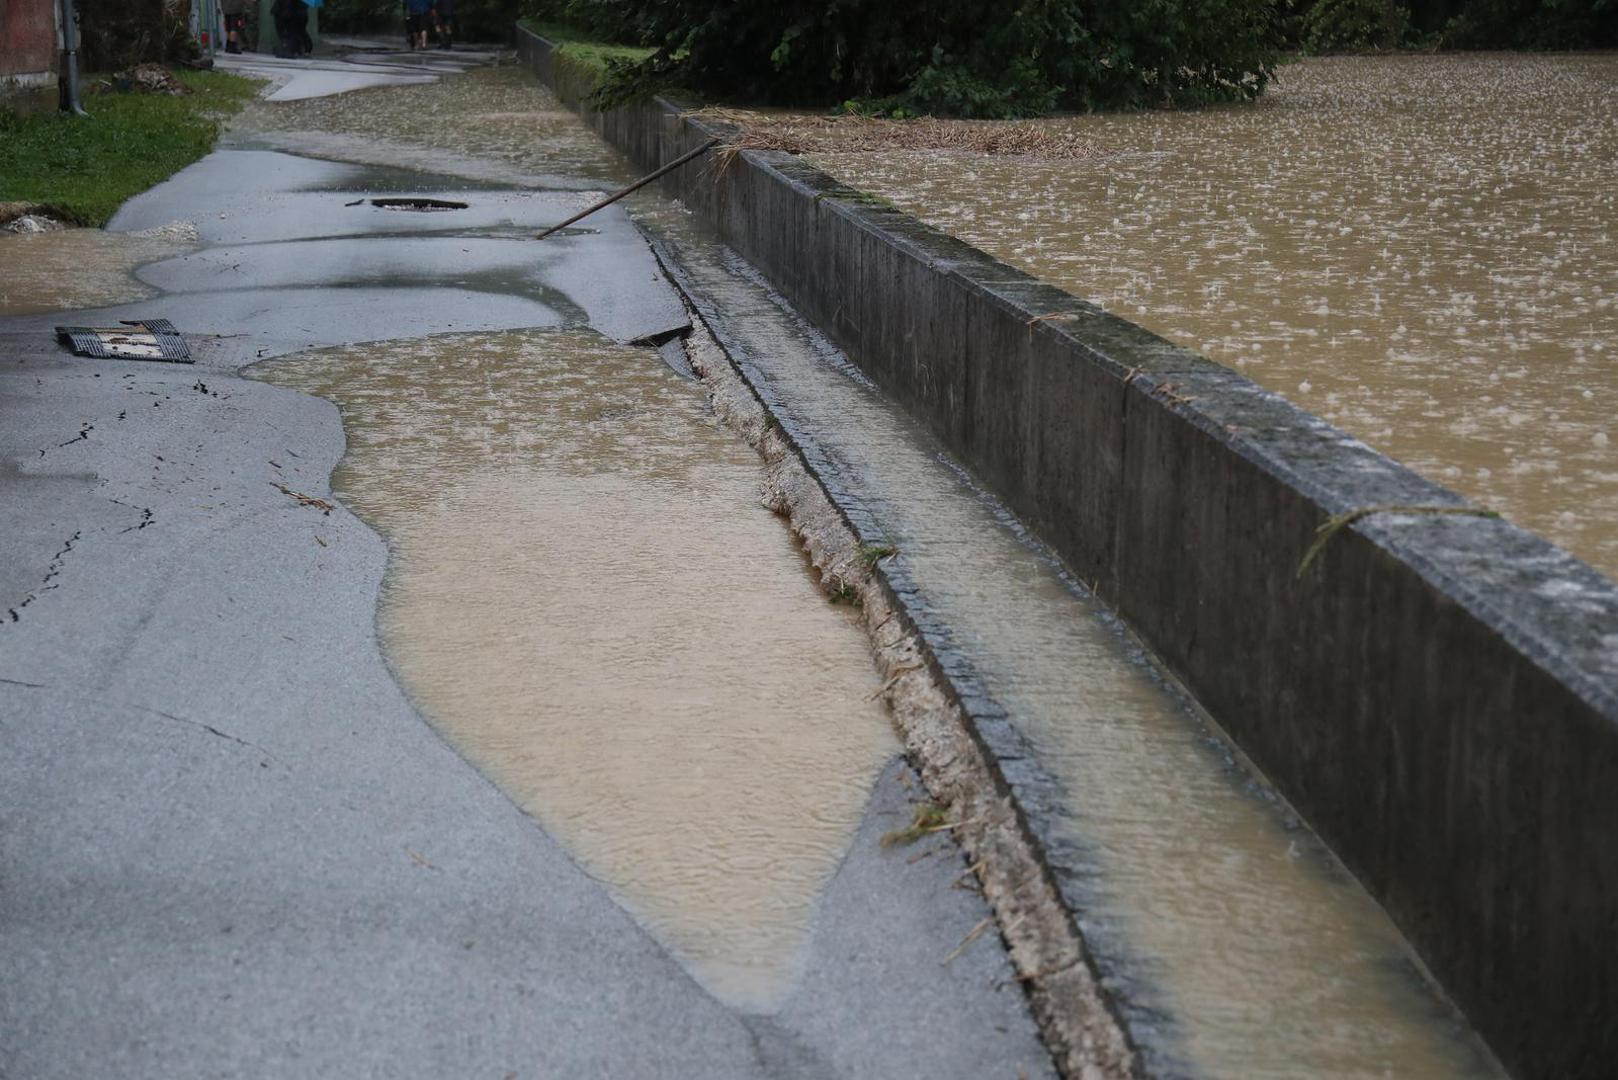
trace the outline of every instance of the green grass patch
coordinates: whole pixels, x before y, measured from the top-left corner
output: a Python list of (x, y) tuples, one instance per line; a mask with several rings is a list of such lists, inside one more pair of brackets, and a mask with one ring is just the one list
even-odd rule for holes
[(947, 815), (947, 807), (931, 802), (924, 802), (914, 805), (912, 823), (904, 828), (890, 831), (881, 836), (881, 846), (888, 847), (909, 845), (928, 836), (952, 827)]
[(98, 80), (92, 75), (84, 79), (86, 118), (53, 113), (19, 116), (0, 110), (0, 201), (38, 202), (70, 222), (92, 226), (104, 225), (124, 201), (160, 182), (210, 152), (217, 138), (221, 121), (240, 110), (257, 93), (257, 81), (224, 73), (181, 70), (175, 74), (194, 91), (188, 95), (93, 92)]
[(887, 545), (866, 545), (861, 548), (859, 554), (859, 562), (868, 569), (873, 569), (883, 560), (897, 554), (897, 548)]
[(654, 48), (615, 44), (595, 39), (565, 24), (533, 19), (523, 19), (522, 25), (554, 43), (560, 55), (601, 73), (606, 73), (610, 60), (636, 62), (646, 59), (654, 52)]

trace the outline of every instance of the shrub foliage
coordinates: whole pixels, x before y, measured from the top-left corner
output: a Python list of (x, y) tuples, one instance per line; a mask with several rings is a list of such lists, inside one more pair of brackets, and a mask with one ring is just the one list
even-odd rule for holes
[(160, 62), (195, 56), (198, 51), (189, 36), (188, 9), (176, 0), (77, 0), (76, 9), (81, 37), (79, 43), (80, 63), (85, 71), (112, 71), (144, 62)]
[(986, 117), (1032, 116), (1058, 108), (1082, 109), (1194, 104), (1249, 98), (1263, 90), (1279, 55), (1274, 0), (852, 0), (534, 0), (530, 13), (574, 24), (597, 34), (657, 48), (644, 63), (619, 67), (619, 88), (677, 83), (714, 96), (784, 104), (857, 102), (887, 113), (941, 113)]
[[(340, 33), (373, 32), (403, 26), (403, 0), (325, 0), (320, 10), (320, 24), (323, 30)], [(496, 42), (509, 40), (512, 24), (520, 13), (520, 0), (459, 0), (454, 6), (457, 41)], [(271, 0), (258, 0), (267, 4)]]
[(1303, 44), (1311, 52), (1359, 51), (1388, 49), (1400, 45), (1409, 30), (1409, 13), (1394, 0), (1318, 0), (1303, 18)]

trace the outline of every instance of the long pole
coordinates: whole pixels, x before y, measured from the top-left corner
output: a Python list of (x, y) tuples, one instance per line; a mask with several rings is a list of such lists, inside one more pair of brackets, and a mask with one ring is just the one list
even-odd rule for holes
[(535, 239), (540, 240), (600, 210), (701, 155), (719, 143), (720, 139), (716, 137), (709, 140), (702, 145), (568, 219), (537, 234)]
[(63, 70), (63, 98), (61, 104), (62, 110), (78, 116), (87, 115), (80, 101), (77, 50), (77, 20), (74, 0), (61, 0), (60, 11), (63, 27), (64, 50), (62, 60)]

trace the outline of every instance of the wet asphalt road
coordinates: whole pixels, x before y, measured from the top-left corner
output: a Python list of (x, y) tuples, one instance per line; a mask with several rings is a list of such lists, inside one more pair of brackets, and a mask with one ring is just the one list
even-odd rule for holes
[[(685, 314), (621, 210), (595, 216), (584, 231), (535, 245), (517, 238), (583, 204), (580, 192), (458, 190), (451, 180), (256, 151), (221, 151), (126, 206), (114, 229), (195, 221), (205, 249), (141, 270), (166, 296), (120, 309), (0, 320), (0, 848), (0, 1075), (8, 1078), (254, 1076), (968, 1077), (1042, 1075), (1050, 1068), (998, 940), (988, 933), (946, 966), (941, 962), (987, 913), (979, 897), (951, 886), (963, 868), (952, 848), (919, 861), (876, 840), (908, 817), (900, 762), (883, 775), (849, 855), (820, 905), (803, 982), (779, 1013), (745, 1016), (716, 1002), (536, 825), (440, 740), (400, 691), (380, 652), (373, 623), (387, 552), (377, 535), (331, 500), (327, 478), (344, 450), (339, 414), (329, 403), (238, 377), (252, 360), (321, 345), (469, 330), (585, 324), (621, 342), (679, 325)], [(71, 359), (51, 341), (52, 325), (167, 316), (191, 337), (195, 366)], [(347, 205), (384, 191), (468, 200), (458, 218)]]

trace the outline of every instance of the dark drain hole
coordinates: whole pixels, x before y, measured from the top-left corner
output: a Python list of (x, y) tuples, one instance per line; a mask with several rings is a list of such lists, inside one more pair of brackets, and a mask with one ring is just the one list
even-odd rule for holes
[(432, 212), (465, 209), (469, 208), (469, 204), (464, 202), (426, 198), (379, 198), (371, 200), (372, 205), (387, 209), (427, 212)]

